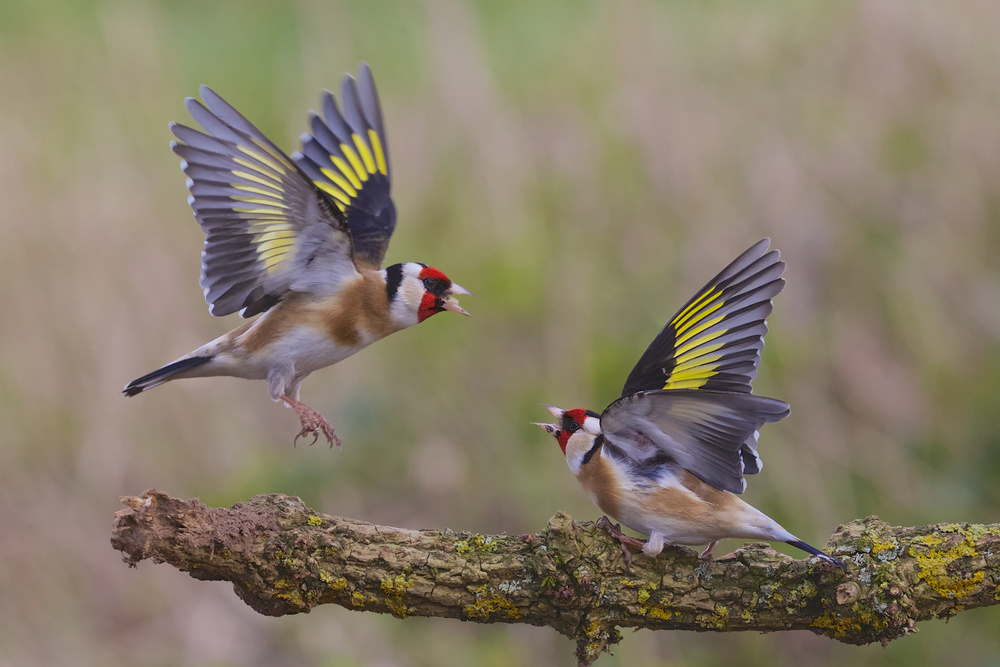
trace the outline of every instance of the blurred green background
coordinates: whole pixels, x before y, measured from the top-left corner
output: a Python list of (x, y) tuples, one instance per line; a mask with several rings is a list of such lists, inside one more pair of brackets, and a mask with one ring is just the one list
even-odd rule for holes
[[(297, 494), (319, 511), (404, 527), (518, 533), (540, 530), (557, 509), (584, 521), (599, 516), (571, 476), (554, 442), (528, 423), (548, 417), (537, 402), (601, 409), (614, 398), (632, 365), (669, 316), (711, 276), (755, 240), (770, 235), (788, 263), (786, 288), (776, 304), (757, 390), (792, 402), (792, 416), (762, 434), (763, 471), (744, 496), (807, 541), (821, 546), (839, 523), (874, 513), (893, 524), (998, 520), (1000, 513), (1000, 76), (1000, 4), (992, 2), (674, 2), (390, 1), (205, 3), (186, 0), (0, 0), (0, 576), (0, 665), (571, 665), (573, 643), (547, 629), (388, 617), (327, 607), (279, 620), (255, 615), (222, 583), (197, 582), (165, 565), (128, 569), (108, 544), (119, 496), (153, 488), (223, 506), (266, 492)], [(463, 300), (473, 319), (445, 314), (309, 378), (302, 398), (329, 417), (347, 445), (342, 456), (320, 445), (291, 447), (297, 418), (268, 398), (265, 384), (222, 379), (176, 383), (128, 401), (118, 393), (126, 382), (236, 326), (238, 318), (212, 319), (197, 284), (202, 236), (191, 214), (166, 123), (188, 120), (181, 100), (209, 83), (286, 150), (296, 149), (310, 108), (363, 58), (374, 67), (386, 115), (400, 223), (387, 259), (431, 262), (480, 297)], [(1000, 663), (1000, 608), (922, 624), (918, 634), (882, 647), (850, 647), (804, 632), (777, 635), (630, 632), (603, 665), (995, 665)]]

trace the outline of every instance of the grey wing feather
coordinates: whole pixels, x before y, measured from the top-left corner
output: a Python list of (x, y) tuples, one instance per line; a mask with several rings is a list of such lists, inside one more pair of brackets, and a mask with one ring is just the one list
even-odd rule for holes
[(206, 235), (201, 281), (210, 310), (216, 316), (240, 311), (245, 318), (271, 308), (288, 290), (326, 292), (334, 290), (344, 278), (357, 273), (352, 258), (351, 236), (345, 218), (325, 193), (321, 192), (290, 158), (209, 87), (201, 86), (204, 104), (188, 97), (185, 104), (193, 119), (204, 128), (204, 132), (177, 123), (170, 126), (177, 140), (171, 147), (182, 159), (182, 168), (188, 178), (189, 202)]
[(665, 455), (707, 483), (722, 490), (740, 493), (745, 489), (744, 470), (744, 448), (749, 446), (748, 440), (755, 442), (754, 433), (765, 424), (778, 421), (789, 415), (789, 406), (782, 401), (741, 392), (678, 389), (641, 392), (621, 398), (608, 407), (601, 416), (601, 429), (608, 441), (625, 456), (639, 465), (662, 460)]

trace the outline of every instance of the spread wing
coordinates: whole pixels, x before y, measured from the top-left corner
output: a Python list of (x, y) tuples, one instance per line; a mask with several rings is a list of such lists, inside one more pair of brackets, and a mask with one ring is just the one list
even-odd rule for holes
[(311, 134), (304, 134), (302, 152), (293, 154), (295, 161), (320, 189), (327, 193), (345, 216), (353, 238), (355, 258), (359, 266), (375, 269), (380, 268), (396, 223), (395, 207), (390, 195), (391, 174), (381, 110), (371, 70), (366, 63), (361, 63), (357, 82), (353, 77), (345, 76), (341, 86), (342, 114), (333, 95), (328, 90), (322, 98), (322, 115), (310, 113)]
[(204, 132), (174, 123), (170, 127), (177, 140), (171, 147), (182, 159), (182, 168), (188, 177), (189, 202), (205, 234), (201, 282), (212, 315), (220, 316), (239, 311), (245, 318), (271, 308), (289, 290), (323, 293), (335, 290), (343, 279), (357, 273), (352, 257), (351, 236), (343, 213), (290, 159), (245, 118), (206, 85), (200, 88), (204, 104), (188, 97), (185, 104), (192, 117), (204, 128)]
[(785, 402), (741, 392), (727, 392), (693, 389), (673, 389), (641, 392), (620, 398), (609, 406), (601, 416), (601, 429), (609, 443), (617, 449), (619, 454), (641, 466), (671, 460), (714, 487), (741, 494), (747, 485), (742, 475), (752, 472), (744, 467), (744, 447), (748, 440), (756, 441), (754, 434), (764, 424), (778, 421), (789, 415), (789, 407)]
[(622, 392), (622, 397), (646, 389), (701, 389), (749, 393), (756, 374), (767, 326), (765, 319), (772, 311), (771, 299), (783, 289), (784, 281), (781, 277), (785, 266), (777, 250), (767, 251), (770, 239), (763, 239), (742, 254), (706, 285), (672, 318), (651, 343), (629, 375)]

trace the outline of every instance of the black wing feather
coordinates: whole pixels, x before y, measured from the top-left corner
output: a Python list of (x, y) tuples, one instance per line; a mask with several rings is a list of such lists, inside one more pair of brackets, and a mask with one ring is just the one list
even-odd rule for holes
[(311, 135), (302, 135), (302, 151), (293, 155), (294, 159), (319, 188), (328, 194), (344, 214), (353, 239), (354, 256), (358, 264), (373, 268), (380, 268), (396, 223), (396, 210), (390, 194), (391, 177), (387, 143), (380, 106), (371, 71), (367, 64), (361, 63), (358, 80), (346, 75), (341, 84), (341, 109), (331, 92), (326, 92), (321, 100), (322, 115), (310, 114)]
[(750, 393), (767, 329), (766, 318), (772, 311), (771, 299), (783, 290), (784, 280), (780, 277), (785, 267), (777, 250), (767, 251), (770, 239), (763, 239), (742, 254), (707, 284), (676, 314), (651, 343), (629, 375), (622, 392), (622, 397), (643, 390), (679, 388), (702, 389)]

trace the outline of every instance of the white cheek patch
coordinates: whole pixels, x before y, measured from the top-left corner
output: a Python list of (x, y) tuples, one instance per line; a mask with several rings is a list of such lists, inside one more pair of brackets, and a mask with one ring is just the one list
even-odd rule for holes
[(396, 324), (403, 328), (415, 325), (419, 322), (418, 314), (423, 292), (422, 284), (412, 276), (405, 275), (397, 292), (395, 300), (391, 303), (391, 317)]
[(569, 467), (574, 476), (578, 476), (583, 464), (583, 457), (586, 452), (574, 451), (568, 453), (566, 460)]
[(588, 415), (585, 419), (582, 425), (583, 430), (594, 435), (600, 435), (602, 432), (599, 418), (590, 416)]

